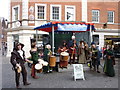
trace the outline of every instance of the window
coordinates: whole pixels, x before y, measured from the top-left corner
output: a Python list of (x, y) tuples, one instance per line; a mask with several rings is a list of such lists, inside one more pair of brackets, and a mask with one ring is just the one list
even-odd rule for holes
[(46, 18), (46, 5), (44, 4), (36, 4), (35, 8), (36, 7), (35, 9), (36, 19), (45, 20)]
[(107, 22), (110, 23), (114, 23), (114, 11), (108, 11), (107, 16), (108, 14), (108, 17)]
[(51, 11), (50, 15), (50, 19), (53, 20), (61, 20), (61, 6), (59, 5), (51, 5), (51, 10), (49, 11)]
[(15, 16), (14, 16), (16, 21), (17, 19), (18, 21), (18, 7), (16, 7), (15, 9), (14, 7)]
[(99, 23), (99, 10), (92, 10), (92, 22), (97, 23)]
[(15, 5), (17, 6), (13, 6), (12, 9), (12, 21), (16, 21), (19, 20), (20, 16), (19, 18), (20, 12), (20, 5)]
[(75, 21), (75, 6), (67, 6), (66, 4), (65, 9), (65, 21)]

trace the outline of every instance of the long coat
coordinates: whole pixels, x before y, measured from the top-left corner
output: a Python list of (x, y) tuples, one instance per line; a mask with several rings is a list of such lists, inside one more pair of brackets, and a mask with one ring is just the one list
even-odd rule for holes
[(85, 50), (81, 48), (83, 47), (79, 46), (78, 49), (78, 56), (79, 60), (78, 58), (78, 63), (86, 64), (84, 63), (86, 63)]
[[(115, 76), (114, 66), (113, 63), (113, 59), (114, 55), (112, 50), (106, 50), (105, 53), (106, 56), (104, 65), (104, 69), (103, 69), (105, 74), (112, 77)], [(107, 58), (110, 56), (112, 58)]]

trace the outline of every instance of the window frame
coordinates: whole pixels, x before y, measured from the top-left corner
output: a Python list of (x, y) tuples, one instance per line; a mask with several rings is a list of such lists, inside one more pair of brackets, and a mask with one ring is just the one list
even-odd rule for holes
[[(37, 4), (39, 3), (35, 4), (35, 19), (38, 20), (46, 20), (47, 7), (47, 5), (45, 4)], [(44, 10), (44, 19), (38, 19), (38, 11), (37, 13), (38, 9), (38, 6), (44, 6), (45, 7)]]
[[(114, 11), (107, 11), (107, 23), (110, 24), (114, 24), (114, 21), (115, 17), (114, 19), (115, 13)], [(113, 22), (108, 22), (108, 12), (113, 12)]]
[[(61, 21), (61, 12), (62, 14), (61, 9), (62, 11), (61, 5), (55, 4), (51, 4), (50, 7), (50, 20), (59, 21)], [(53, 9), (52, 8), (55, 7), (59, 7), (59, 19), (53, 19), (52, 16), (53, 12), (52, 14)]]
[[(16, 5), (12, 7), (12, 21), (16, 21), (20, 20), (20, 5)], [(13, 9), (18, 8), (18, 20), (15, 20), (15, 10)]]
[[(100, 10), (94, 9), (92, 11), (92, 22), (95, 23), (99, 23), (100, 21)], [(98, 21), (93, 21), (93, 11), (97, 11), (98, 12), (98, 16), (96, 17), (98, 17)]]

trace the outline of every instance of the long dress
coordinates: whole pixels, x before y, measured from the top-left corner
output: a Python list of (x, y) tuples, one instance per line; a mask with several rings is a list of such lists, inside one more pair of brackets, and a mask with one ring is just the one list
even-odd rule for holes
[(106, 50), (105, 53), (106, 56), (104, 65), (104, 69), (103, 69), (105, 74), (108, 76), (112, 77), (115, 76), (114, 66), (113, 63), (113, 59), (112, 58), (108, 58), (109, 56), (113, 56), (113, 54), (112, 50)]
[(85, 64), (86, 62), (85, 51), (80, 45), (78, 48), (78, 59), (79, 57), (78, 63)]

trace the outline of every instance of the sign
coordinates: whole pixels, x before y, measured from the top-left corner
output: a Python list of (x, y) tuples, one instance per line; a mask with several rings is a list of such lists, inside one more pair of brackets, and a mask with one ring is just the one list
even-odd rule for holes
[(34, 12), (34, 7), (32, 6), (30, 6), (29, 11), (32, 15)]
[(65, 20), (68, 21), (75, 21), (75, 6), (65, 6)]
[(85, 80), (84, 75), (83, 69), (83, 65), (81, 64), (73, 64), (74, 72), (74, 79), (76, 82), (76, 79), (81, 79)]
[(87, 25), (83, 24), (58, 24), (58, 31), (87, 31)]

